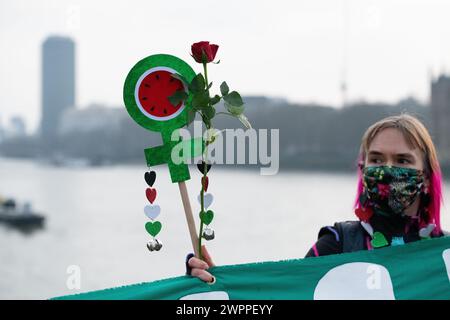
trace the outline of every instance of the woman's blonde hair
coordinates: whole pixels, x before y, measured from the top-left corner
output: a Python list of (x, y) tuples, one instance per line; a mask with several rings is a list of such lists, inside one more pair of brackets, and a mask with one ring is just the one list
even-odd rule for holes
[(402, 132), (408, 144), (412, 148), (418, 148), (421, 152), (423, 156), (424, 166), (424, 171), (425, 175), (429, 181), (429, 185), (428, 190), (430, 198), (428, 206), (424, 208), (428, 213), (428, 215), (426, 223), (435, 223), (436, 227), (434, 231), (437, 235), (441, 233), (440, 218), (440, 208), (442, 201), (442, 175), (435, 146), (428, 131), (421, 121), (415, 117), (408, 114), (400, 114), (402, 115), (391, 116), (383, 119), (373, 124), (367, 129), (362, 138), (358, 160), (358, 187), (357, 196), (355, 202), (355, 208), (360, 206), (359, 200), (360, 196), (363, 191), (362, 174), (362, 170), (370, 145), (377, 134), (383, 130), (389, 128), (395, 128)]

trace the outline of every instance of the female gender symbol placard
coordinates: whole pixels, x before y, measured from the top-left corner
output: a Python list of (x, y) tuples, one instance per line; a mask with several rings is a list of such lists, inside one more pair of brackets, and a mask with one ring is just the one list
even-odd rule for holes
[[(195, 76), (193, 69), (184, 61), (174, 56), (165, 54), (156, 54), (143, 59), (136, 64), (130, 71), (125, 81), (123, 94), (125, 105), (130, 116), (140, 125), (148, 130), (160, 132), (162, 136), (163, 145), (145, 149), (145, 154), (148, 166), (152, 166), (167, 163), (173, 183), (191, 179), (186, 163), (174, 164), (171, 158), (172, 148), (181, 141), (172, 141), (171, 136), (174, 131), (188, 124), (189, 120), (188, 113), (192, 99), (188, 92), (187, 85)], [(168, 98), (178, 90), (183, 90), (188, 94), (188, 98), (177, 105), (172, 105)], [(191, 142), (192, 150), (197, 150), (196, 140), (183, 142)], [(193, 156), (199, 151), (193, 151)]]
[[(172, 181), (178, 183), (195, 255), (200, 256), (196, 245), (198, 239), (185, 181), (190, 179), (188, 167), (185, 161), (177, 164), (172, 161), (172, 149), (180, 143), (188, 144), (192, 156), (196, 156), (204, 150), (203, 139), (192, 139), (184, 142), (179, 138), (173, 142), (171, 138), (174, 131), (188, 124), (190, 107), (192, 97), (187, 86), (195, 76), (195, 72), (186, 62), (172, 55), (158, 54), (140, 60), (130, 71), (125, 81), (123, 95), (126, 108), (131, 117), (140, 125), (148, 130), (160, 132), (162, 136), (163, 145), (144, 149), (147, 165), (152, 166), (167, 163)], [(184, 90), (188, 97), (184, 101), (174, 105), (169, 101), (169, 97), (179, 90)], [(147, 232), (154, 236), (159, 232), (161, 224), (158, 222), (150, 222), (146, 224)], [(159, 230), (148, 229), (154, 227), (158, 223)], [(181, 157), (188, 156), (183, 154), (183, 148), (181, 148)]]

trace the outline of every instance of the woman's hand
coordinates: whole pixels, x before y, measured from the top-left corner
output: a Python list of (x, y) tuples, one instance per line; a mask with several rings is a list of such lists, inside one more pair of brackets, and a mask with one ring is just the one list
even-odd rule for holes
[(192, 257), (190, 258), (187, 263), (190, 268), (192, 268), (190, 274), (192, 276), (197, 277), (202, 280), (209, 283), (215, 283), (215, 277), (205, 270), (207, 270), (211, 267), (214, 267), (215, 265), (205, 246), (203, 244), (202, 249), (202, 255), (205, 261), (198, 259), (200, 258)]

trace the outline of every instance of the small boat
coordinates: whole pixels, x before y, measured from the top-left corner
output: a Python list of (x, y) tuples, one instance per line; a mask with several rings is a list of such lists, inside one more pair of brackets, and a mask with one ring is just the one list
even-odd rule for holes
[(0, 203), (0, 222), (4, 223), (12, 227), (23, 229), (38, 228), (43, 226), (45, 219), (43, 215), (33, 212), (30, 202), (25, 203), (22, 207), (19, 207), (14, 199), (9, 199)]

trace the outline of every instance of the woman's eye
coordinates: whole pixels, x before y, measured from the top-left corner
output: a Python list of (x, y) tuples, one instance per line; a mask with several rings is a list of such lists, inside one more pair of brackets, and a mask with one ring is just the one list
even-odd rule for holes
[(397, 161), (401, 164), (409, 164), (412, 162), (408, 159), (400, 159)]
[(369, 162), (372, 163), (378, 164), (381, 163), (381, 159), (375, 158), (369, 159)]

